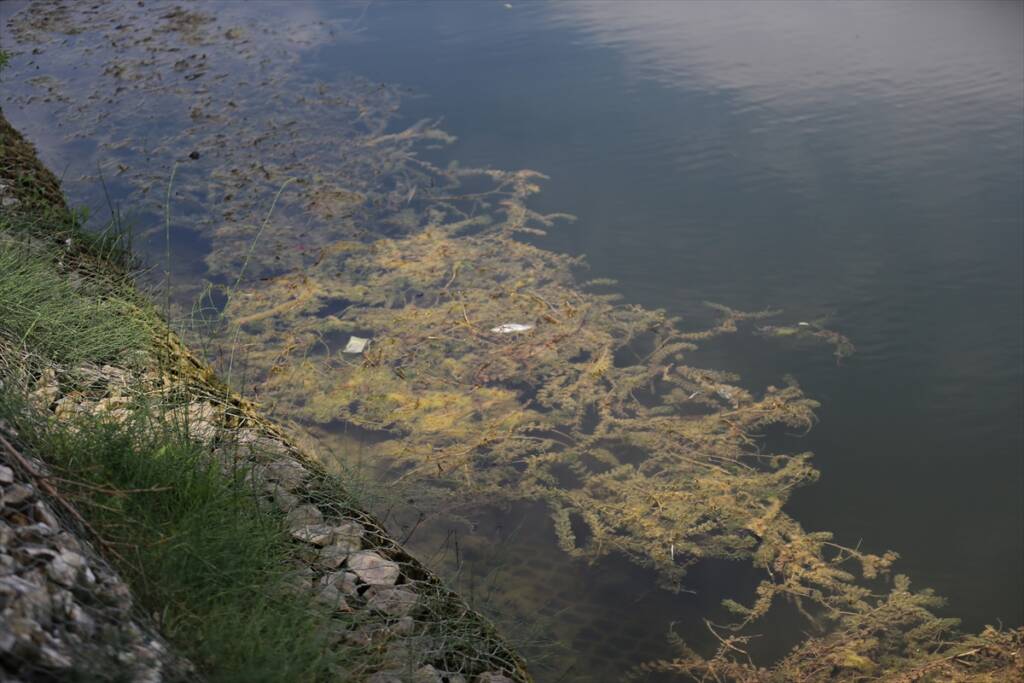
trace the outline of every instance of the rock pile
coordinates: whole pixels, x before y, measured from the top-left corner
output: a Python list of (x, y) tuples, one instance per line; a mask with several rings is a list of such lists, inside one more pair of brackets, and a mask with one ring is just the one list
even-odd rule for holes
[(38, 484), (46, 469), (40, 461), (13, 448), (10, 429), (0, 423), (0, 674), (5, 683), (41, 680), (67, 680), (73, 676), (97, 681), (120, 680), (154, 683), (169, 678), (187, 677), (193, 672), (189, 664), (173, 654), (164, 640), (138, 616), (129, 587), (89, 544), (82, 541), (74, 522)]
[[(348, 504), (331, 481), (278, 430), (244, 403), (194, 384), (176, 395), (190, 397), (164, 414), (166, 420), (187, 425), (190, 436), (208, 444), (225, 473), (242, 468), (264, 507), (283, 516), (289, 534), (298, 547), (295, 590), (312, 594), (336, 615), (335, 643), (370, 653), (361, 669), (345, 679), (370, 683), (511, 683), (523, 680), (521, 663), (502, 646), (493, 628), (397, 544), (372, 516)], [(35, 482), (45, 465), (13, 450), (10, 437), (0, 447), (9, 461), (0, 471), (3, 493), (0, 576), (0, 658), (6, 671), (29, 681), (66, 671), (101, 680), (118, 675), (133, 681), (165, 681), (168, 670), (187, 668), (153, 629), (131, 618), (133, 606), (130, 588), (57, 517)], [(124, 420), (130, 416), (126, 387), (147, 387), (156, 392), (163, 381), (155, 376), (108, 365), (86, 365), (74, 369), (77, 375), (88, 379), (90, 394), (66, 390), (64, 379), (51, 369), (41, 372), (28, 394), (38, 409), (52, 412), (57, 419), (89, 414)]]
[[(284, 512), (292, 538), (305, 545), (302, 589), (313, 590), (321, 603), (349, 616), (338, 637), (352, 645), (381, 649), (380, 668), (363, 679), (369, 683), (468, 683), (462, 671), (448, 671), (423, 661), (423, 643), (431, 640), (430, 630), (436, 630), (435, 616), (431, 612), (437, 602), (451, 597), (364, 513), (317, 502), (317, 474), (287, 454), (286, 444), (256, 430), (235, 429), (234, 439), (252, 445), (251, 477), (264, 494), (266, 503), (276, 505)], [(513, 683), (513, 679), (498, 669), (477, 674), (471, 680), (475, 683)], [(200, 426), (201, 432), (214, 433), (218, 428), (212, 423)], [(191, 408), (192, 413), (214, 415), (205, 408)], [(263, 461), (269, 452), (275, 455), (269, 462)]]

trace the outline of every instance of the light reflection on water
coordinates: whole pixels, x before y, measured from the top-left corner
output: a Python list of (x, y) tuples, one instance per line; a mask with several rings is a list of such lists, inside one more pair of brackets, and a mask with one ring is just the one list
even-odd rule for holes
[[(1021, 6), (1016, 4), (609, 3), (459, 3), (353, 5), (262, 3), (259, 10), (310, 23), (339, 14), (358, 19), (359, 34), (304, 54), (302, 77), (330, 80), (345, 71), (412, 88), (400, 111), (406, 121), (441, 115), (458, 142), (435, 156), (474, 165), (537, 169), (553, 176), (536, 202), (538, 210), (575, 212), (581, 219), (541, 241), (553, 249), (586, 254), (594, 277), (616, 277), (629, 300), (697, 318), (705, 298), (741, 308), (782, 307), (807, 320), (832, 313), (831, 326), (852, 337), (860, 352), (838, 369), (826, 350), (797, 350), (737, 336), (701, 353), (698, 363), (739, 371), (750, 386), (761, 387), (793, 372), (810, 395), (822, 401), (822, 422), (798, 447), (815, 450), (823, 480), (798, 494), (788, 507), (807, 528), (835, 530), (840, 541), (903, 554), (899, 569), (951, 599), (951, 610), (972, 628), (1001, 619), (1006, 626), (1024, 623), (1021, 431), (1022, 186), (1024, 179)], [(529, 506), (478, 513), (468, 525), (436, 518), (413, 533), (411, 546), (453, 572), (469, 595), (490, 597), (507, 618), (540, 622), (566, 641), (583, 680), (665, 653), (663, 633), (674, 619), (692, 639), (703, 639), (701, 618), (715, 615), (718, 601), (757, 579), (742, 565), (724, 562), (697, 568), (686, 583), (699, 592), (671, 597), (652, 589), (652, 575), (613, 558), (591, 567), (565, 559), (553, 541), (547, 516)], [(373, 445), (343, 428), (319, 436), (360, 460)], [(56, 168), (94, 153), (77, 145), (43, 147)], [(755, 646), (776, 655), (787, 645), (778, 628)], [(203, 244), (183, 238), (178, 253), (184, 269)], [(396, 522), (411, 529), (415, 506)], [(4, 107), (16, 124), (26, 114)], [(479, 576), (497, 571), (490, 587)]]

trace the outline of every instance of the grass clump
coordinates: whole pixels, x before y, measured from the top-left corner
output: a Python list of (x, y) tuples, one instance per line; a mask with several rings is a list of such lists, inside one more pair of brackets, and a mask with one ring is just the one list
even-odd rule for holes
[(52, 254), (25, 242), (5, 237), (0, 225), (0, 333), (9, 340), (57, 363), (75, 366), (86, 361), (98, 363), (112, 361), (131, 351), (145, 349), (152, 334), (144, 313), (130, 301), (101, 294), (95, 284), (86, 279), (75, 279), (57, 272)]
[(314, 599), (307, 577), (304, 589), (299, 587), (297, 546), (292, 543), (281, 511), (263, 505), (245, 468), (224, 468), (233, 461), (230, 443), (197, 440), (187, 424), (168, 419), (176, 405), (158, 405), (142, 397), (127, 397), (116, 414), (84, 408), (61, 420), (28, 398), (52, 369), (73, 385), (78, 369), (110, 362), (123, 367), (151, 362), (160, 322), (127, 281), (116, 260), (108, 262), (89, 252), (73, 252), (67, 243), (38, 237), (19, 217), (0, 216), (0, 419), (16, 432), (20, 447), (48, 462), (63, 495), (81, 512), (104, 553), (132, 588), (137, 603), (181, 654), (193, 662), (204, 679), (215, 682), (304, 681), (338, 680), (351, 652), (335, 644), (338, 622)]
[(262, 507), (244, 470), (224, 471), (208, 445), (194, 441), (180, 428), (149, 417), (150, 409), (140, 407), (126, 423), (90, 414), (66, 425), (32, 410), (9, 380), (0, 391), (0, 418), (15, 427), (24, 448), (44, 456), (62, 482), (62, 491), (85, 515), (115, 565), (132, 587), (139, 605), (155, 617), (162, 632), (211, 681), (309, 681), (335, 679), (345, 653), (330, 645), (330, 619), (326, 609), (315, 603), (309, 591), (296, 588), (295, 551), (280, 513)]

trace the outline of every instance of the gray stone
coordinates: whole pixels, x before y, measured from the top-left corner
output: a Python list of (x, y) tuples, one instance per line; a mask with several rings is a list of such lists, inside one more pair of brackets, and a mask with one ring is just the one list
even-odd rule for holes
[(14, 474), (12, 469), (4, 465), (0, 465), (0, 484), (11, 484), (14, 480)]
[(223, 411), (219, 411), (216, 407), (206, 402), (196, 402), (188, 405), (187, 421), (189, 436), (194, 439), (204, 442), (212, 441), (217, 433), (217, 423), (223, 416)]
[(286, 522), (290, 529), (294, 530), (323, 523), (323, 515), (318, 508), (310, 504), (306, 504), (291, 510), (286, 517)]
[(413, 676), (413, 683), (444, 683), (441, 675), (436, 668), (428, 664), (417, 669)]
[(500, 672), (487, 672), (477, 676), (474, 680), (474, 683), (515, 683), (512, 679)]
[(355, 574), (347, 571), (336, 571), (322, 577), (319, 581), (320, 585), (331, 585), (337, 588), (344, 594), (349, 596), (353, 596), (357, 595), (357, 578)]
[(339, 583), (334, 584), (344, 593), (351, 596), (355, 596), (358, 592), (357, 575), (351, 572), (343, 572)]
[(35, 492), (32, 488), (26, 485), (16, 483), (5, 487), (0, 495), (0, 499), (3, 505), (17, 505), (34, 496)]
[(47, 645), (43, 645), (39, 650), (39, 658), (41, 663), (45, 666), (52, 669), (69, 669), (72, 665), (72, 659), (68, 654), (61, 652), (55, 647)]
[(351, 520), (347, 520), (335, 526), (333, 540), (333, 545), (344, 547), (346, 551), (351, 553), (360, 550), (362, 546), (362, 538), (364, 531), (364, 527), (359, 523)]
[(87, 565), (86, 559), (80, 554), (66, 548), (62, 548), (60, 551), (60, 558), (70, 566), (80, 570), (86, 567)]
[(74, 585), (78, 574), (78, 569), (67, 563), (61, 556), (56, 556), (47, 566), (47, 574), (52, 580), (61, 585), (69, 588)]
[(334, 585), (326, 585), (321, 588), (317, 594), (316, 598), (318, 602), (327, 607), (334, 610), (346, 612), (352, 611), (341, 592)]
[(296, 528), (292, 530), (292, 536), (297, 539), (318, 546), (324, 546), (328, 544), (333, 540), (335, 531), (334, 527), (326, 524), (312, 524)]
[(328, 569), (336, 569), (349, 559), (350, 555), (350, 551), (346, 545), (341, 545), (335, 544), (323, 548), (317, 556), (317, 562), (322, 566)]
[(30, 394), (30, 398), (36, 402), (47, 408), (60, 396), (60, 391), (56, 376), (56, 372), (51, 368), (47, 368), (43, 370), (34, 390)]
[(281, 510), (287, 512), (292, 511), (300, 505), (300, 501), (299, 497), (273, 484), (271, 491), (274, 504)]
[(16, 527), (16, 536), (23, 541), (40, 541), (56, 534), (56, 529), (45, 524), (39, 523), (24, 526)]
[(356, 522), (347, 521), (331, 528), (331, 544), (323, 548), (317, 558), (317, 562), (322, 566), (329, 569), (335, 569), (347, 560), (351, 554), (361, 549), (361, 537), (363, 530), (362, 526)]
[(41, 501), (38, 501), (33, 507), (33, 515), (35, 520), (40, 523), (54, 528), (55, 529), (59, 527), (59, 521), (52, 513), (47, 505)]
[(92, 637), (96, 630), (96, 622), (89, 614), (76, 604), (72, 604), (71, 608), (67, 616), (75, 631), (86, 637)]
[(347, 566), (365, 583), (372, 585), (394, 585), (400, 574), (400, 569), (395, 562), (385, 559), (375, 552), (371, 551), (361, 551), (353, 554), (348, 558)]
[(59, 555), (59, 552), (50, 547), (33, 544), (24, 544), (16, 549), (16, 554), (29, 558), (34, 561), (40, 561), (47, 562)]
[(384, 613), (390, 616), (399, 617), (406, 616), (415, 606), (418, 600), (417, 595), (409, 589), (398, 587), (371, 586), (365, 595), (367, 599), (367, 607)]
[(281, 460), (269, 464), (265, 467), (264, 476), (269, 480), (273, 480), (282, 488), (288, 491), (293, 491), (302, 486), (308, 474), (305, 468), (297, 462), (290, 460)]

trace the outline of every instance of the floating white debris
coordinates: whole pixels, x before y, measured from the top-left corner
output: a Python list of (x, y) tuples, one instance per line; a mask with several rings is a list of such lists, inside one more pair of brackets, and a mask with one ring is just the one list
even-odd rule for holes
[(359, 336), (351, 336), (343, 350), (343, 353), (361, 354), (370, 343), (370, 339), (358, 337)]
[(801, 321), (802, 322), (798, 322), (798, 326), (804, 327), (808, 327), (811, 326), (810, 323)]
[(524, 332), (533, 329), (533, 325), (516, 323), (506, 323), (493, 328), (489, 331), (499, 334), (508, 334)]

